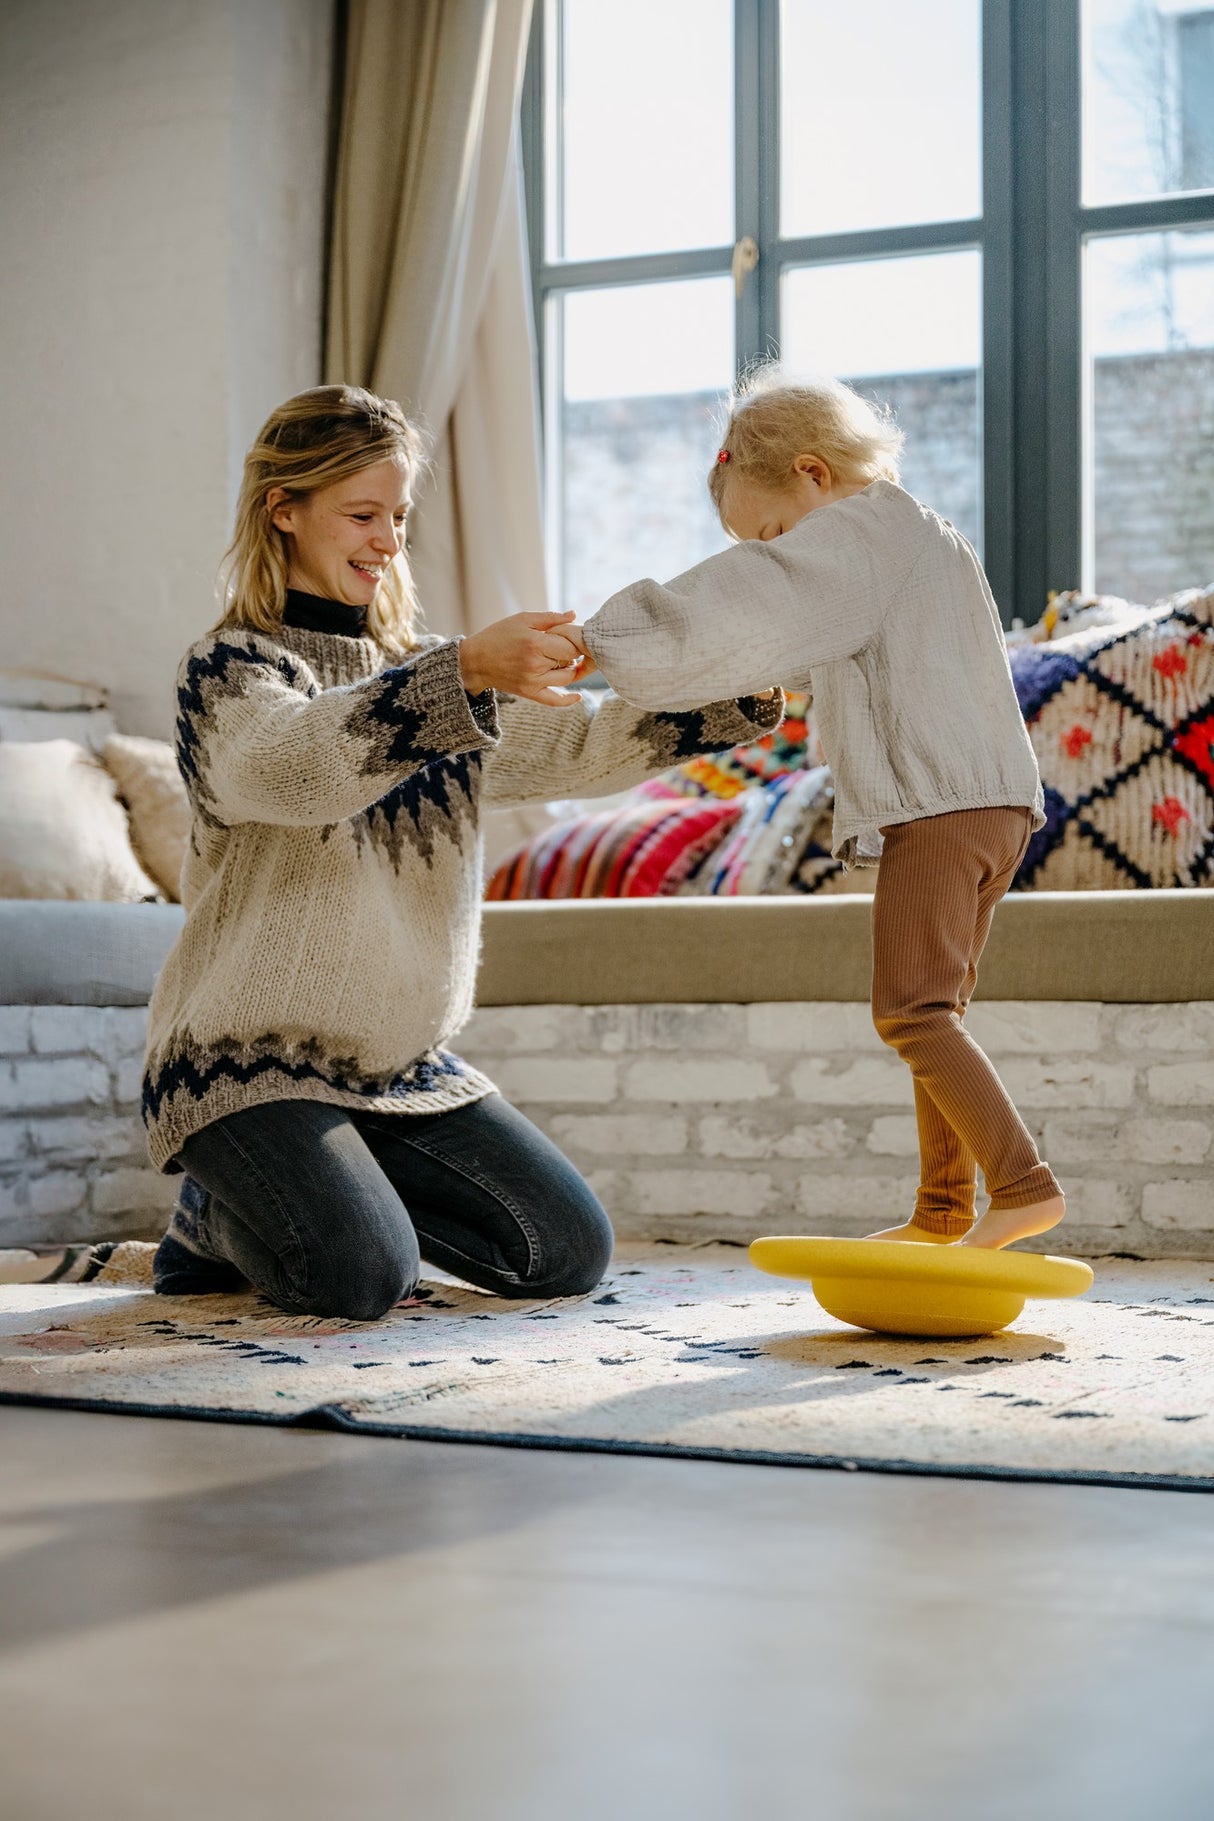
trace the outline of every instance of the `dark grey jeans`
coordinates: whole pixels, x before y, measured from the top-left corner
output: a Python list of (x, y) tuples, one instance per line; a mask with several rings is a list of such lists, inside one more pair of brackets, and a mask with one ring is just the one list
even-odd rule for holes
[(412, 1290), (424, 1259), (479, 1287), (510, 1297), (556, 1297), (586, 1292), (600, 1280), (611, 1255), (613, 1235), (605, 1210), (576, 1170), (538, 1128), (496, 1094), (439, 1115), (382, 1115), (310, 1101), (279, 1101), (251, 1107), (216, 1121), (185, 1141), (179, 1161), (205, 1194), (185, 1190), (181, 1198), (189, 1237), (200, 1253), (201, 1281), (186, 1282), (191, 1260), (169, 1231), (157, 1257), (157, 1287), (167, 1291), (221, 1287), (206, 1283), (206, 1260), (226, 1261), (276, 1304), (291, 1311), (374, 1320)]

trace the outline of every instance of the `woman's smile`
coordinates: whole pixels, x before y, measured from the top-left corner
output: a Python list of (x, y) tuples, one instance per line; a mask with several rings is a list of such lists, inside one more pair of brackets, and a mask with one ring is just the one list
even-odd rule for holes
[(382, 578), (387, 566), (383, 561), (371, 562), (351, 559), (349, 566), (353, 568), (355, 572), (369, 581), (372, 586), (377, 586)]

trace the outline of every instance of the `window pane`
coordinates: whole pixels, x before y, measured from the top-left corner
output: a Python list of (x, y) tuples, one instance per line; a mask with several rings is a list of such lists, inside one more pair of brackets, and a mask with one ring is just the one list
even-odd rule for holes
[(982, 552), (982, 480), (980, 402), (982, 322), (980, 253), (968, 251), (797, 268), (785, 274), (783, 290), (783, 359), (790, 368), (831, 374), (847, 380), (865, 395), (892, 406), (905, 436), (901, 484), (949, 520)]
[(1088, 568), (1097, 589), (1147, 603), (1186, 586), (1206, 586), (1214, 575), (1214, 233), (1206, 229), (1091, 239), (1085, 249), (1085, 329), (1088, 393), (1087, 484)]
[(717, 414), (733, 379), (734, 317), (732, 281), (722, 278), (572, 292), (551, 299), (549, 347), (563, 348), (563, 374), (552, 374), (559, 401), (554, 476), (558, 521), (559, 601), (582, 617), (594, 611), (615, 589), (647, 575), (665, 581), (727, 544), (707, 493), (706, 477), (715, 451)]
[(981, 88), (980, 0), (852, 0), (784, 0), (781, 9), (782, 234), (796, 236), (970, 218), (981, 214), (980, 92)]
[(1214, 7), (1193, 4), (1191, 0), (1085, 0), (1082, 8), (1084, 95), (1083, 198), (1090, 205), (1214, 187)]
[(586, 259), (733, 243), (733, 33), (731, 0), (562, 0), (561, 176), (554, 257)]

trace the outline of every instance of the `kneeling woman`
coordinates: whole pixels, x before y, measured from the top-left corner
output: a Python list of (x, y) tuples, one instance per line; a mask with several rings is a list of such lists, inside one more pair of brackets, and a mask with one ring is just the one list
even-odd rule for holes
[(157, 1290), (177, 1295), (255, 1287), (287, 1310), (371, 1320), (412, 1290), (423, 1258), (499, 1295), (543, 1298), (587, 1291), (606, 1269), (613, 1237), (605, 1211), (569, 1162), (486, 1078), (445, 1047), (470, 1014), (478, 955), (481, 804), (612, 793), (700, 751), (720, 750), (773, 726), (781, 713), (779, 693), (667, 716), (560, 691), (578, 676), (578, 654), (559, 629), (572, 616), (517, 614), (457, 642), (426, 636), (418, 628), (403, 532), (420, 455), (419, 438), (396, 404), (352, 387), (322, 387), (292, 398), (269, 417), (246, 461), (220, 625), (188, 650), (178, 676), (177, 753), (194, 814), (181, 887), (187, 920), (152, 997), (143, 1110), (154, 1164), (187, 1176), (154, 1266)]

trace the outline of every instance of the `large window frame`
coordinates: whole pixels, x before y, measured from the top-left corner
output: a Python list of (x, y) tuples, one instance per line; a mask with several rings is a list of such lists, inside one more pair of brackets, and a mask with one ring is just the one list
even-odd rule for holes
[[(524, 169), (546, 445), (555, 448), (557, 400), (548, 382), (556, 317), (551, 301), (567, 291), (732, 273), (736, 245), (749, 236), (759, 247), (758, 265), (743, 283), (736, 305), (736, 355), (739, 367), (778, 349), (781, 280), (790, 267), (974, 248), (982, 254), (983, 344), (980, 395), (985, 566), (1006, 624), (1036, 622), (1051, 591), (1090, 584), (1092, 556), (1084, 538), (1084, 468), (1075, 451), (1088, 451), (1081, 285), (1084, 242), (1091, 236), (1214, 224), (1214, 190), (1092, 207), (1081, 206), (1081, 0), (981, 0), (982, 214), (970, 219), (788, 239), (779, 233), (779, 0), (735, 0), (735, 244), (682, 251), (576, 261), (547, 258), (549, 227), (560, 199), (550, 194), (548, 146), (554, 141), (562, 55), (559, 0), (537, 0), (523, 96)], [(549, 523), (556, 513), (551, 462), (547, 462)]]

